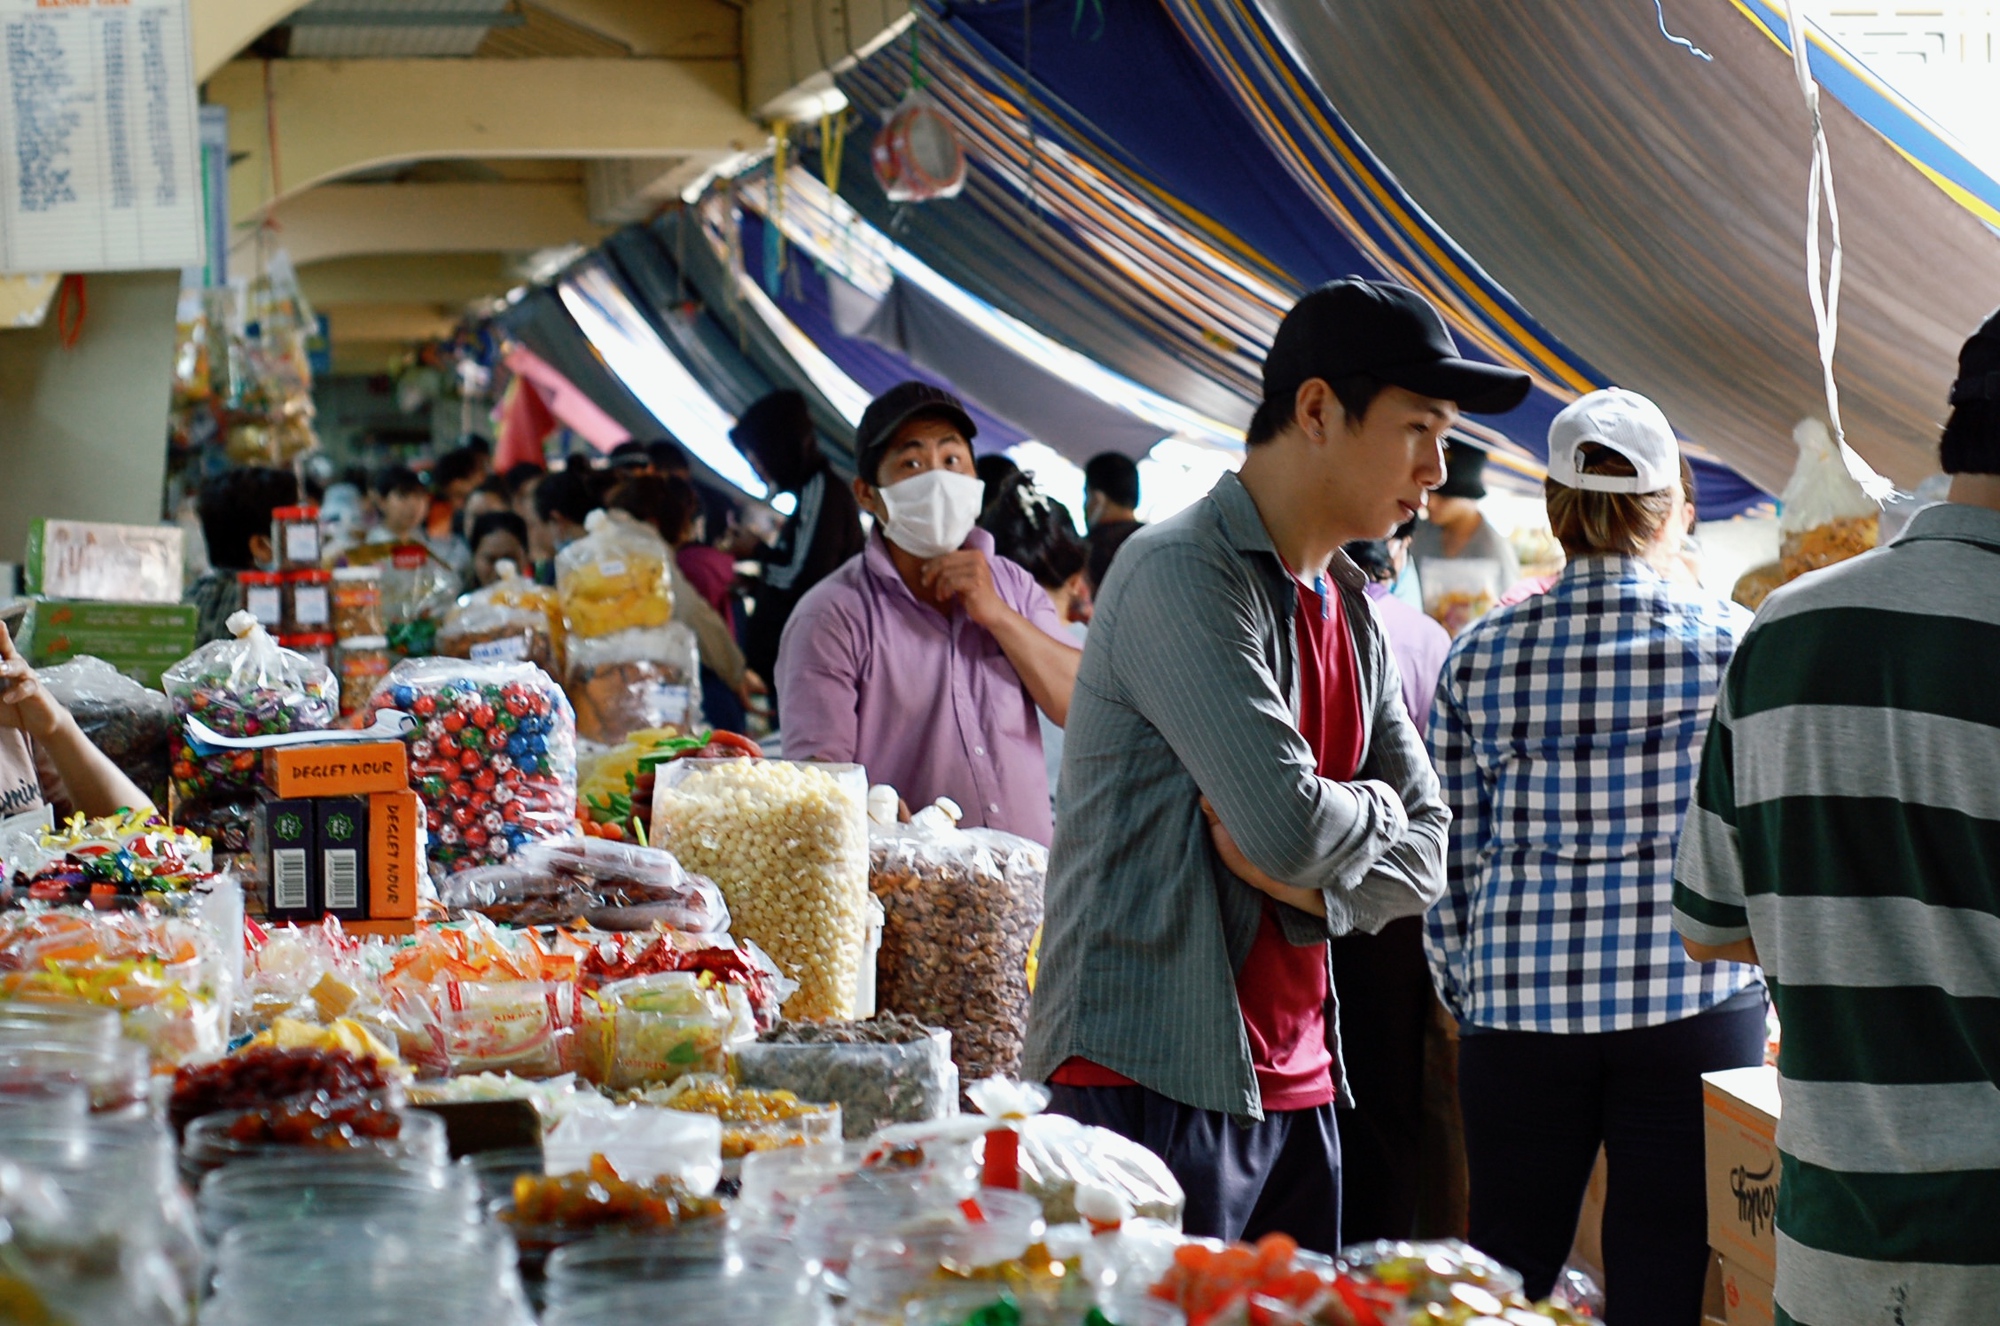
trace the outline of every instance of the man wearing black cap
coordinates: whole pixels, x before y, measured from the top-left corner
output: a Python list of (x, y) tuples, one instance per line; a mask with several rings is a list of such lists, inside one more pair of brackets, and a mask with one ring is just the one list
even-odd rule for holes
[[(779, 390), (750, 405), (731, 433), (731, 440), (775, 493), (795, 493), (797, 504), (772, 547), (761, 555), (762, 577), (754, 596), (754, 609), (744, 630), (744, 652), (748, 667), (763, 678), (773, 678), (782, 632), (804, 594), (863, 549), (863, 535), (856, 501), (821, 454), (805, 396), (795, 390)], [(781, 689), (774, 698), (782, 713), (783, 697)]]
[(1344, 1093), (1327, 940), (1422, 912), (1442, 893), (1446, 811), (1425, 750), (1404, 707), (1389, 646), (1367, 604), (1364, 575), (1339, 551), (1350, 540), (1383, 538), (1418, 512), (1443, 473), (1440, 439), (1461, 411), (1506, 412), (1526, 396), (1527, 376), (1461, 358), (1439, 315), (1413, 290), (1349, 279), (1312, 291), (1284, 319), (1264, 368), (1264, 400), (1249, 426), (1245, 464), (1193, 507), (1130, 538), (1102, 588), (1066, 731), (1062, 817), (1052, 852), (1039, 978), (1030, 1015), (1023, 1075), (1051, 1082), (1054, 1109), (1133, 1137), (1163, 1157), (1186, 1189), (1188, 1232), (1232, 1239), (1285, 1230), (1320, 1252), (1339, 1247), (1339, 1150), (1332, 1105)]
[(1852, 1326), (1991, 1320), (2000, 1276), (2000, 1224), (1990, 1216), (2000, 1167), (2000, 800), (2000, 313), (1964, 344), (1940, 445), (1941, 468), (1952, 477), (1946, 502), (1920, 509), (1893, 543), (1805, 576), (1770, 594), (1734, 653), (1714, 714), (1675, 867), (1674, 922), (1692, 959), (1761, 962), (1784, 1033), (1777, 1066), (1784, 1103), (1774, 1227), (1778, 1320)]
[(1483, 449), (1455, 439), (1446, 446), (1446, 480), (1431, 494), (1426, 513), (1413, 532), (1411, 552), (1421, 578), (1426, 561), (1477, 560), (1492, 562), (1494, 571), (1493, 591), (1497, 597), (1521, 579), (1518, 558), (1505, 538), (1486, 520), (1478, 504), (1488, 494), (1482, 478), (1488, 457)]
[(964, 825), (1002, 829), (1046, 844), (1052, 835), (1050, 800), (1037, 709), (1060, 726), (1066, 719), (1081, 653), (1069, 641), (1048, 597), (1027, 571), (994, 553), (992, 536), (975, 526), (984, 502), (971, 445), (976, 427), (957, 398), (929, 384), (908, 381), (874, 400), (857, 427), (855, 496), (877, 522), (861, 556), (851, 559), (801, 600), (780, 644), (775, 679), (784, 702), (783, 749), (788, 758), (862, 763), (874, 782), (892, 784), (913, 807), (947, 796), (964, 811)]

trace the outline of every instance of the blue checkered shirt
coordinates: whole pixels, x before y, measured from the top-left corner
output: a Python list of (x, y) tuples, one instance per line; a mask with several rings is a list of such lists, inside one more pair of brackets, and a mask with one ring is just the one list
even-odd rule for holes
[(1595, 1033), (1661, 1024), (1694, 1015), (1760, 982), (1755, 968), (1729, 963), (1697, 964), (1686, 957), (1672, 923), (1672, 875), (1678, 837), (1697, 776), (1702, 746), (1729, 659), (1752, 617), (1738, 605), (1668, 582), (1638, 558), (1592, 557), (1573, 560), (1547, 593), (1489, 614), (1454, 641), (1436, 694), (1427, 737), (1453, 819), (1449, 832), (1446, 894), (1428, 915), (1426, 947), (1440, 994), (1460, 1022), (1471, 1027), (1562, 1033)]

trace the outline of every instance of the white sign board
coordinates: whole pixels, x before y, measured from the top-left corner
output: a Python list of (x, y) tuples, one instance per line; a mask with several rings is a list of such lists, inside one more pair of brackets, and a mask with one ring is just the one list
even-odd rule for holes
[(189, 267), (205, 261), (201, 163), (187, 0), (0, 0), (0, 272), (76, 272)]

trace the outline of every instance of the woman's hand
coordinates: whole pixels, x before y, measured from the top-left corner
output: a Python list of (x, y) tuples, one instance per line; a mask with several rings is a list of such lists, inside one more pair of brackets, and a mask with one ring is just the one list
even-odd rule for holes
[(21, 654), (4, 625), (0, 625), (0, 727), (16, 728), (45, 743), (53, 739), (70, 719), (67, 709), (44, 688), (32, 667)]
[(1283, 883), (1260, 871), (1244, 854), (1205, 795), (1199, 804), (1209, 826), (1213, 843), (1225, 866), (1239, 879), (1276, 900), (1321, 918), (1326, 915), (1324, 895), (1318, 891), (1305, 889)]

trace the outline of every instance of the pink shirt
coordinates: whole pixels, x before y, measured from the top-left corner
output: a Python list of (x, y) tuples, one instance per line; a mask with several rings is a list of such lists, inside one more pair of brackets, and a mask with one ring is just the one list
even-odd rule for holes
[[(862, 554), (846, 562), (802, 598), (781, 636), (775, 679), (783, 716), (782, 744), (785, 758), (862, 763), (871, 782), (893, 785), (913, 811), (946, 795), (965, 811), (964, 826), (1000, 829), (1047, 844), (1052, 838), (1052, 813), (1036, 706), (995, 638), (956, 610), (949, 618), (917, 600), (900, 577), (879, 532), (871, 534)], [(1001, 598), (1052, 637), (1070, 644), (1046, 594), (1023, 568), (994, 554), (991, 536), (976, 528), (962, 547), (987, 553)]]
[(1364, 588), (1388, 638), (1400, 677), (1405, 708), (1421, 736), (1426, 730), (1434, 695), (1452, 640), (1448, 631), (1434, 619), (1394, 596), (1388, 583), (1371, 582)]

